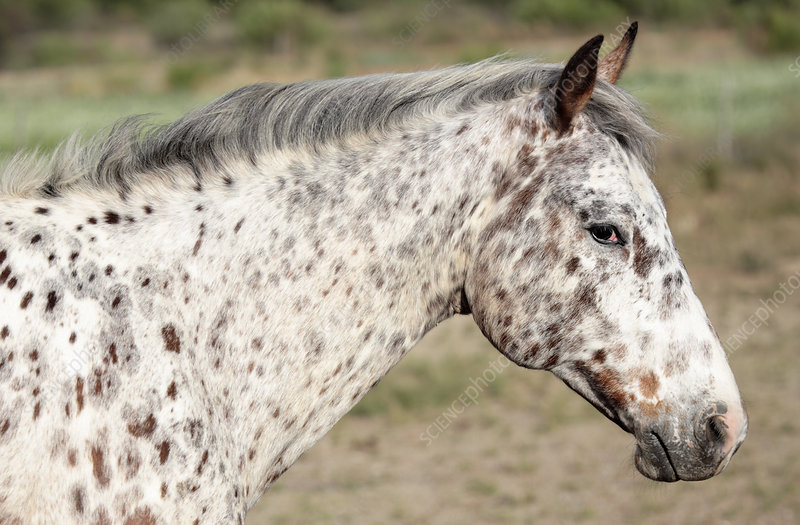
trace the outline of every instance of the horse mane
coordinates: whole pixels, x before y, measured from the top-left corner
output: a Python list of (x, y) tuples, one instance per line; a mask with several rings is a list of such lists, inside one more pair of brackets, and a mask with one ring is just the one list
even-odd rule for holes
[[(540, 63), (527, 59), (493, 58), (473, 64), (412, 73), (371, 75), (360, 77), (283, 84), (259, 83), (235, 90), (169, 124), (158, 127), (148, 126), (143, 117), (129, 117), (84, 143), (75, 134), (47, 157), (34, 153), (18, 153), (0, 170), (0, 194), (58, 196), (73, 188), (92, 189), (108, 188), (124, 194), (144, 177), (169, 177), (170, 170), (180, 165), (190, 169), (200, 184), (211, 176), (223, 176), (225, 165), (232, 160), (245, 159), (255, 164), (257, 157), (265, 153), (287, 150), (315, 150), (355, 136), (376, 137), (395, 131), (412, 128), (418, 122), (466, 112), (480, 105), (508, 100), (520, 95), (553, 88), (562, 70), (561, 65)], [(655, 133), (639, 103), (621, 88), (598, 80), (588, 105), (583, 111), (600, 131), (613, 137), (648, 169), (652, 168)]]

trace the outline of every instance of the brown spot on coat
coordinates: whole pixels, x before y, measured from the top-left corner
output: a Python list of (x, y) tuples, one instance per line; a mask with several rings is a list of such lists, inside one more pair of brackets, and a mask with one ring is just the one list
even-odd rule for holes
[(166, 462), (169, 456), (170, 452), (170, 446), (169, 442), (165, 440), (158, 446), (159, 450), (159, 460), (162, 465)]
[(148, 507), (138, 507), (133, 514), (128, 515), (122, 525), (156, 525), (156, 519)]
[(654, 372), (651, 370), (644, 373), (639, 376), (639, 389), (642, 395), (646, 398), (650, 398), (655, 397), (657, 391), (660, 385), (660, 381)]
[(84, 511), (84, 497), (85, 499), (84, 489), (80, 487), (75, 487), (71, 493), (72, 498), (74, 507), (77, 514), (82, 515)]
[(205, 465), (208, 460), (209, 452), (208, 450), (205, 450), (202, 456), (200, 463), (199, 463), (196, 471), (197, 475), (201, 475), (203, 469)]
[(647, 278), (654, 265), (657, 260), (659, 254), (658, 250), (649, 246), (643, 238), (639, 229), (635, 227), (633, 235), (633, 246), (634, 258), (633, 263), (635, 273), (642, 278)]
[(76, 377), (76, 396), (77, 412), (80, 413), (83, 407), (84, 400), (84, 396), (83, 391), (84, 381), (82, 377)]
[(29, 291), (24, 294), (24, 295), (20, 303), (20, 308), (22, 309), (26, 309), (30, 303), (33, 297), (33, 293)]
[(55, 291), (49, 291), (47, 298), (47, 303), (45, 309), (46, 313), (52, 311), (56, 305), (59, 299)]
[(162, 327), (162, 337), (164, 341), (166, 351), (170, 351), (180, 354), (180, 340), (178, 336), (175, 328), (173, 324), (169, 324)]
[(174, 400), (176, 397), (177, 388), (176, 387), (175, 381), (172, 381), (168, 387), (166, 392), (168, 396), (169, 397)]
[(101, 507), (97, 508), (93, 514), (93, 518), (92, 525), (112, 525), (112, 521), (110, 516), (108, 512), (105, 507)]
[(110, 471), (106, 465), (104, 459), (104, 451), (97, 446), (93, 446), (91, 449), (91, 457), (93, 468), (93, 474), (100, 486), (102, 488), (106, 487), (110, 480)]
[(151, 412), (144, 420), (131, 423), (128, 423), (127, 428), (130, 434), (136, 437), (149, 437), (154, 432), (156, 425), (156, 420), (153, 414)]
[(577, 269), (579, 265), (580, 260), (579, 257), (572, 257), (566, 264), (566, 269), (568, 274), (570, 275), (574, 273)]
[(125, 472), (125, 477), (127, 481), (135, 477), (141, 464), (141, 459), (136, 449), (132, 447), (128, 447), (118, 460), (118, 465), (121, 470)]

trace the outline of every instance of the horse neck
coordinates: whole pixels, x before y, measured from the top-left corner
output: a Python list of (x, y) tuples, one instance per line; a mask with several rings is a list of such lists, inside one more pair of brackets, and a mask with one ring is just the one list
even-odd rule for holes
[[(156, 364), (166, 356), (177, 359), (181, 370), (175, 371), (166, 362), (152, 374), (181, 377), (223, 435), (252, 501), (375, 385), (429, 329), (460, 310), (462, 290), (479, 222), (492, 200), (499, 168), (506, 160), (506, 126), (496, 118), (496, 110), (486, 111), (446, 123), (430, 122), (409, 132), (305, 155), (273, 155), (227, 168), (233, 183), (209, 181), (197, 188), (190, 172), (173, 174), (172, 183), (134, 189), (124, 201), (112, 193), (88, 197), (77, 192), (54, 201), (43, 200), (10, 209), (19, 214), (24, 207), (29, 224), (48, 228), (53, 242), (64, 246), (58, 258), (68, 263), (70, 246), (82, 245), (80, 260), (95, 259), (83, 273), (109, 276), (114, 286), (127, 292), (134, 316), (116, 319)], [(43, 216), (32, 211), (44, 205), (49, 211)]]
[[(283, 369), (269, 373), (267, 402), (261, 404), (267, 419), (259, 442), (252, 449), (265, 451), (261, 462), (253, 465), (252, 479), (269, 481), (319, 438), (365, 394), (432, 327), (460, 310), (462, 293), (479, 216), (489, 204), (497, 164), (503, 162), (502, 154), (492, 150), (499, 132), (490, 128), (491, 118), (486, 114), (447, 123), (434, 123), (377, 143), (365, 142), (286, 162), (261, 184), (262, 203), (249, 211), (245, 224), (254, 225), (253, 240), (270, 259), (262, 269), (270, 304), (276, 305), (272, 287), (281, 288), (280, 305), (266, 313), (261, 329), (271, 346), (257, 352), (258, 358), (280, 359)], [(262, 216), (251, 221), (249, 214)]]

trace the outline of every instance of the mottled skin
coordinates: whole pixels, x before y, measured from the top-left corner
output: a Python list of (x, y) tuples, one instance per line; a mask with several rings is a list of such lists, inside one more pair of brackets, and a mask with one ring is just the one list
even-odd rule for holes
[[(210, 523), (239, 523), (272, 482), (323, 435), (435, 325), (457, 313), (469, 313), (499, 350), (521, 366), (551, 370), (638, 439), (637, 467), (654, 480), (705, 479), (723, 468), (746, 433), (746, 416), (721, 347), (691, 287), (667, 226), (664, 206), (640, 162), (584, 118), (577, 102), (560, 134), (548, 111), (554, 94), (544, 91), (483, 107), (465, 115), (393, 134), (380, 141), (359, 139), (315, 153), (291, 152), (262, 154), (255, 165), (231, 162), (225, 171), (242, 175), (199, 186), (187, 169), (175, 168), (168, 180), (133, 188), (123, 201), (115, 191), (71, 192), (55, 198), (18, 198), (0, 195), (0, 470), (0, 523)], [(590, 231), (597, 223), (616, 226), (622, 243), (600, 244)]]

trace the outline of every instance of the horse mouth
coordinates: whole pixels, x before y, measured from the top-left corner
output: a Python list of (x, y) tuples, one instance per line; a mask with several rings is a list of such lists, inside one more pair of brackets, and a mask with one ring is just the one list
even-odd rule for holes
[(655, 481), (670, 482), (674, 482), (680, 480), (665, 443), (656, 432), (651, 432), (637, 443), (634, 459), (635, 466), (640, 473), (646, 477)]

